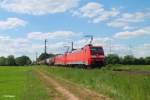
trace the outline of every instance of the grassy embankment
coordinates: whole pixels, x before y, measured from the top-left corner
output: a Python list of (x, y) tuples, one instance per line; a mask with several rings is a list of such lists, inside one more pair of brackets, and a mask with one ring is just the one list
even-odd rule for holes
[[(52, 75), (63, 78), (64, 79), (69, 80), (84, 87), (91, 89), (103, 94), (112, 98), (115, 100), (150, 100), (150, 75), (134, 74), (125, 73), (119, 72), (115, 72), (111, 70), (105, 69), (105, 68), (102, 70), (96, 69), (90, 70), (80, 69), (62, 68), (54, 67), (56, 68), (44, 67), (40, 67), (40, 69), (45, 71), (51, 75)], [(117, 67), (113, 66), (113, 69), (116, 68), (139, 70), (150, 70), (150, 66), (123, 66)]]
[(30, 67), (0, 67), (0, 100), (49, 100), (50, 97), (48, 95), (42, 83), (41, 82), (35, 75), (32, 71), (32, 68)]

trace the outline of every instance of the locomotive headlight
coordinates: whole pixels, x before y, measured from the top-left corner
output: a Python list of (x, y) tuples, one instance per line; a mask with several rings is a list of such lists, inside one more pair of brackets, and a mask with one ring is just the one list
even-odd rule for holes
[(100, 58), (104, 58), (104, 56), (99, 56)]
[(94, 55), (92, 55), (91, 58), (104, 58), (104, 56), (98, 55), (100, 56)]
[(97, 58), (97, 56), (96, 55), (92, 55), (91, 58)]

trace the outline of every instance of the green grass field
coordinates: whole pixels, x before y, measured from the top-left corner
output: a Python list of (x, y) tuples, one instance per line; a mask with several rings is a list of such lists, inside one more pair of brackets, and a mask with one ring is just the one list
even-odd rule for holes
[[(132, 74), (112, 71), (112, 69), (95, 69), (89, 70), (81, 69), (73, 68), (75, 69), (70, 68), (54, 67), (38, 66), (34, 66), (48, 74), (49, 74), (56, 77), (68, 80), (79, 85), (90, 89), (98, 92), (112, 98), (112, 99), (117, 100), (150, 100), (150, 75), (136, 74)], [(43, 84), (32, 70), (33, 70), (33, 67), (0, 67), (0, 100), (51, 100), (53, 96), (49, 96)], [(120, 66), (118, 67), (113, 66), (113, 68), (119, 69), (142, 70), (150, 70), (150, 66), (122, 66), (118, 65)]]
[[(44, 67), (40, 69), (47, 71), (47, 73), (51, 74), (52, 75), (66, 79), (71, 81), (82, 86), (96, 91), (112, 98), (115, 100), (150, 100), (150, 75), (132, 74), (117, 72), (115, 72), (111, 70), (101, 70), (97, 69), (91, 70), (78, 69), (64, 68), (50, 68)], [(129, 69), (135, 70), (133, 69), (140, 70), (149, 70), (150, 68), (150, 66), (122, 66), (118, 68), (122, 68)]]
[(0, 67), (0, 100), (49, 100), (49, 97), (46, 91), (41, 83), (37, 77), (33, 74), (32, 69), (31, 67)]
[(105, 70), (105, 69), (108, 70), (120, 69), (127, 70), (135, 70), (146, 71), (150, 71), (150, 65), (108, 65), (108, 66), (101, 68)]

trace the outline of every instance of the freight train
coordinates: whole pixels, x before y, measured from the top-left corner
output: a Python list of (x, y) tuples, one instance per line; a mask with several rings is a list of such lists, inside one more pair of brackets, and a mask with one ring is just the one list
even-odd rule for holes
[(45, 63), (49, 65), (54, 65), (69, 66), (76, 66), (81, 65), (85, 67), (83, 68), (87, 68), (102, 67), (104, 64), (104, 59), (105, 59), (103, 47), (101, 46), (94, 46), (91, 44), (89, 44), (80, 49), (72, 51), (73, 52), (68, 52), (62, 55), (60, 55), (53, 57), (47, 59), (39, 62), (37, 63), (41, 64), (45, 64)]

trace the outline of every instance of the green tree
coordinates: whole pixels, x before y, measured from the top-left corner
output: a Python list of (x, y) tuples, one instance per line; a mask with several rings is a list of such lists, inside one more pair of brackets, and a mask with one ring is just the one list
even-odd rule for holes
[(150, 65), (150, 56), (148, 57), (147, 57), (143, 60), (145, 60), (145, 64)]
[(135, 58), (134, 64), (139, 65), (145, 65), (145, 59), (141, 57), (139, 58)]
[(20, 56), (22, 57), (17, 57), (15, 60), (15, 61), (17, 65), (22, 66), (31, 64), (31, 61), (29, 57), (25, 56)]
[(0, 57), (0, 66), (5, 66), (6, 64), (6, 58), (4, 57)]
[(56, 56), (53, 54), (49, 54), (45, 53), (47, 54), (43, 53), (39, 56), (38, 60), (40, 60), (38, 61), (42, 60), (52, 57)]
[(14, 56), (12, 55), (11, 55), (7, 57), (6, 61), (6, 65), (11, 66), (15, 66), (16, 65)]
[(128, 65), (129, 64), (130, 65), (135, 63), (135, 59), (134, 56), (130, 55), (126, 55), (128, 56), (124, 56), (123, 63), (124, 64)]
[(106, 56), (106, 60), (105, 58), (106, 64), (119, 64), (120, 63), (120, 59), (118, 55), (116, 54), (108, 54), (110, 55)]

